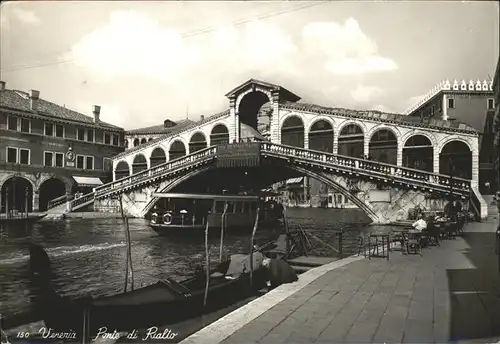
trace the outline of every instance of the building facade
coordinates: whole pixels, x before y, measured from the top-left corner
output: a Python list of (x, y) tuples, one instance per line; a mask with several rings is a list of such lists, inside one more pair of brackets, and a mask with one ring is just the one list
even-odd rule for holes
[(159, 125), (142, 128), (135, 129), (131, 130), (125, 132), (125, 147), (128, 148), (136, 147), (137, 146), (153, 140), (162, 135), (165, 135), (177, 130), (179, 130), (185, 127), (194, 123), (194, 121), (187, 119), (175, 122), (169, 119), (166, 119), (163, 124)]
[[(493, 123), (494, 141), (494, 145), (496, 153), (494, 159), (494, 165), (496, 178), (496, 191), (500, 191), (500, 106), (496, 106), (495, 109)], [(496, 104), (500, 104), (500, 56), (499, 56), (493, 81), (494, 98)]]
[(7, 89), (6, 84), (3, 80), (0, 84), (0, 165), (1, 213), (21, 211), (44, 211), (49, 207), (49, 202), (79, 193), (86, 193), (94, 187), (112, 180), (112, 157), (124, 151), (124, 130), (100, 120), (100, 106), (93, 106), (92, 117), (82, 114), (40, 98), (40, 91), (32, 90), (28, 93), (22, 91)]
[[(488, 194), (498, 186), (495, 174), (494, 162), (497, 155), (494, 145), (495, 136), (493, 123), (497, 102), (493, 89), (493, 83), (485, 81), (463, 81), (459, 82), (455, 80), (453, 83), (446, 81), (442, 82), (427, 93), (421, 101), (415, 104), (406, 111), (407, 115), (423, 123), (432, 118), (450, 122), (455, 121), (466, 123), (480, 132), (479, 141), (479, 182), (480, 192)], [(444, 160), (453, 158), (454, 164), (440, 163), (440, 174), (452, 175), (457, 177), (470, 178), (469, 169), (463, 168), (465, 166), (470, 166), (470, 156), (468, 148), (458, 142), (455, 145), (448, 147), (448, 151), (443, 153), (440, 159)], [(409, 165), (425, 164), (417, 153), (415, 156), (407, 155)], [(418, 147), (419, 143), (414, 145)]]

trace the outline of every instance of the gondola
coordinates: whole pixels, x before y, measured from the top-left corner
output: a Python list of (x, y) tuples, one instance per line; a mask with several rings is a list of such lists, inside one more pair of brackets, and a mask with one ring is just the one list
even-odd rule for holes
[(47, 328), (52, 328), (54, 332), (67, 333), (74, 331), (78, 336), (82, 335), (84, 314), (88, 317), (87, 326), (89, 335), (94, 335), (104, 326), (111, 332), (115, 330), (121, 332), (172, 324), (200, 316), (204, 313), (216, 310), (255, 294), (257, 290), (264, 288), (268, 279), (268, 270), (261, 265), (263, 255), (259, 252), (253, 253), (254, 267), (252, 282), (250, 282), (250, 255), (232, 255), (230, 259), (218, 265), (210, 274), (207, 304), (203, 308), (206, 278), (204, 271), (198, 271), (194, 277), (178, 282), (172, 279), (161, 280), (154, 284), (117, 295), (94, 298), (88, 297), (72, 299), (58, 295), (52, 288), (50, 262), (46, 252), (39, 245), (30, 245), (30, 264), (32, 285), (36, 295), (32, 300), (35, 304), (35, 310), (44, 321)]

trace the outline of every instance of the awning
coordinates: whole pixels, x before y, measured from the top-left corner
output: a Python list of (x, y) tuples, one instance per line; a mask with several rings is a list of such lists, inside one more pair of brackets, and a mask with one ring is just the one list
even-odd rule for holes
[(304, 177), (299, 177), (295, 178), (287, 179), (286, 184), (294, 184), (301, 183)]
[(80, 187), (95, 187), (103, 184), (103, 182), (99, 179), (101, 178), (93, 177), (87, 177), (73, 176), (73, 178)]

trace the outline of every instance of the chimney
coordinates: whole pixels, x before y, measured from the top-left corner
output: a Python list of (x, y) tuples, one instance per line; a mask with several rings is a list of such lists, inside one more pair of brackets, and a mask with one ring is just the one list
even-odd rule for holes
[(0, 81), (0, 91), (2, 91), (6, 89), (6, 82), (4, 81)]
[(94, 117), (94, 123), (99, 123), (100, 121), (100, 111), (101, 107), (97, 105), (93, 105), (93, 112), (92, 110)]
[(37, 90), (30, 90), (30, 110), (35, 111), (37, 110), (38, 106), (39, 94), (41, 93)]
[(202, 122), (205, 118), (205, 116), (204, 115), (200, 115), (200, 119)]

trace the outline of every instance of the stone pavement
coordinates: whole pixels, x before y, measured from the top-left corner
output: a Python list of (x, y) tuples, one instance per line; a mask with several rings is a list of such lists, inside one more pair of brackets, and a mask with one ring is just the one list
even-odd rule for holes
[[(330, 271), (316, 279), (235, 331), (222, 336), (218, 341), (224, 344), (241, 343), (400, 343), (425, 343), (466, 342), (470, 341), (489, 343), (500, 341), (500, 281), (498, 271), (498, 259), (495, 253), (495, 243), (496, 211), (485, 222), (466, 224), (464, 237), (453, 240), (443, 240), (441, 245), (424, 249), (421, 255), (403, 255), (398, 251), (391, 252), (390, 260), (378, 258), (356, 260)], [(213, 325), (223, 329), (225, 322), (231, 326), (230, 314)], [(192, 340), (185, 340), (191, 343), (197, 342), (195, 335)], [(200, 343), (210, 338), (199, 337)]]

